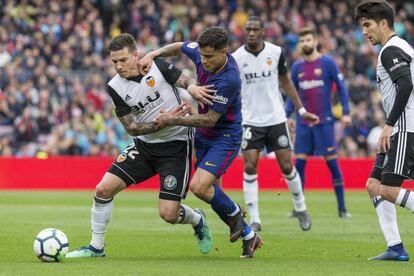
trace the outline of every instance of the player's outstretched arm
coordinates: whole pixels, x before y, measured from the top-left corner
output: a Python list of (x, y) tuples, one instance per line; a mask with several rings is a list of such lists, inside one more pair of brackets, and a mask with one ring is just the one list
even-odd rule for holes
[(181, 54), (181, 46), (184, 42), (176, 42), (167, 45), (159, 49), (150, 52), (145, 55), (138, 63), (138, 67), (140, 74), (145, 75), (149, 70), (154, 59), (154, 58), (159, 57), (166, 57), (177, 56)]
[(120, 121), (129, 135), (134, 136), (143, 135), (155, 132), (161, 129), (162, 127), (153, 123), (138, 123), (133, 114), (134, 113), (130, 113), (126, 115), (118, 118)]
[(298, 111), (300, 115), (301, 116), (312, 124), (316, 124), (319, 123), (319, 117), (316, 115), (312, 113), (307, 112), (303, 106), (303, 105), (295, 87), (294, 87), (293, 83), (288, 74), (283, 74), (285, 75), (279, 75), (279, 80), (282, 87), (293, 104)]
[(167, 116), (164, 114), (160, 114), (155, 121), (156, 124), (164, 126), (177, 125), (195, 127), (213, 127), (219, 119), (222, 114), (221, 114), (210, 109), (207, 113), (203, 114), (198, 114), (182, 117), (184, 116)]

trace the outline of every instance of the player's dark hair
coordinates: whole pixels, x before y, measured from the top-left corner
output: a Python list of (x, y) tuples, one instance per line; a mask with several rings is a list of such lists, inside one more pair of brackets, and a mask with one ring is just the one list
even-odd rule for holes
[(226, 47), (227, 46), (228, 36), (227, 31), (222, 28), (223, 27), (213, 26), (214, 27), (209, 27), (204, 30), (199, 36), (197, 40), (197, 44), (198, 43), (200, 48), (207, 47), (212, 47), (215, 49), (222, 49)]
[(358, 4), (355, 8), (354, 13), (354, 17), (357, 22), (364, 18), (369, 20), (371, 19), (378, 23), (380, 21), (384, 18), (387, 22), (389, 28), (394, 29), (394, 20), (395, 12), (393, 8), (387, 1), (381, 0), (365, 0)]
[(300, 37), (310, 34), (314, 36), (315, 38), (317, 37), (317, 33), (316, 33), (315, 29), (314, 29), (310, 27), (305, 27), (301, 29), (298, 34), (299, 36)]
[(137, 46), (136, 42), (134, 38), (131, 34), (125, 33), (123, 33), (113, 38), (110, 42), (108, 48), (109, 51), (118, 51), (123, 49), (126, 47), (130, 53), (133, 52), (137, 51)]
[(249, 16), (246, 22), (252, 21), (259, 22), (260, 24), (260, 28), (263, 29), (264, 27), (264, 23), (261, 19), (260, 17), (256, 16)]

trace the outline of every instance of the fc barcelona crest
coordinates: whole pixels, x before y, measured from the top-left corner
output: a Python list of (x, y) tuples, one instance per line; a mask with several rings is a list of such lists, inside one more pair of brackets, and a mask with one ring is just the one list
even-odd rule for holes
[(266, 62), (269, 66), (272, 65), (272, 59), (269, 57), (267, 57), (266, 60)]
[(145, 80), (148, 86), (153, 87), (155, 86), (155, 78), (151, 76), (150, 76), (145, 79), (147, 80)]
[(316, 76), (320, 76), (322, 73), (322, 69), (320, 68), (315, 68), (314, 71), (314, 73)]

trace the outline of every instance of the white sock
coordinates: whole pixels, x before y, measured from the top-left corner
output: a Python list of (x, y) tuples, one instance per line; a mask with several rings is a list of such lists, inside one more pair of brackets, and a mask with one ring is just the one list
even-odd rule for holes
[(244, 197), (246, 206), (247, 206), (249, 217), (250, 215), (250, 223), (261, 223), (260, 217), (259, 215), (258, 192), (258, 182), (257, 180), (258, 176), (257, 174), (251, 175), (244, 173), (243, 188)]
[(190, 224), (194, 227), (197, 226), (201, 219), (201, 215), (197, 213), (191, 208), (185, 205), (181, 204), (180, 207), (180, 215), (179, 219), (177, 223), (184, 224)]
[(113, 205), (113, 201), (112, 203), (113, 198), (109, 199), (102, 199), (95, 196), (91, 212), (92, 239), (91, 240), (90, 245), (99, 250), (104, 247), (104, 243), (105, 235), (112, 213)]
[(302, 190), (302, 186), (300, 177), (295, 167), (294, 166), (292, 172), (288, 175), (284, 175), (286, 181), (288, 185), (289, 189), (293, 196), (293, 200), (294, 206), (295, 211), (303, 211), (307, 209), (305, 202), (305, 198)]
[(408, 190), (401, 188), (401, 189), (397, 197), (395, 204), (408, 209), (412, 212), (414, 212), (414, 193), (409, 190)]
[(398, 228), (397, 222), (397, 218), (396, 209), (394, 204), (384, 199), (380, 196), (377, 196), (372, 199), (378, 218), (379, 223), (385, 239), (387, 243), (387, 246), (392, 246), (401, 243), (401, 239)]

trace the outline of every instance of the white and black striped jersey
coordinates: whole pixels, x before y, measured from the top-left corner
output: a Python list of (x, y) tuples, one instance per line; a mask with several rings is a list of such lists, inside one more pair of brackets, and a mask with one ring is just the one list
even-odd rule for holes
[[(161, 59), (155, 59), (150, 70), (146, 75), (135, 77), (128, 79), (121, 78), (118, 74), (108, 82), (108, 91), (115, 105), (115, 112), (119, 118), (133, 112), (139, 123), (152, 123), (160, 113), (161, 109), (169, 111), (176, 107), (182, 103), (179, 93), (188, 92), (183, 89), (178, 90), (174, 85), (182, 73), (173, 65), (168, 63)], [(170, 126), (156, 132), (144, 135), (136, 136), (141, 140), (148, 143), (156, 143), (167, 142), (175, 140), (187, 140), (192, 137), (192, 129), (184, 126)]]
[[(395, 101), (397, 90), (397, 86), (396, 81), (401, 77), (408, 75), (410, 75), (412, 83), (414, 83), (414, 50), (406, 41), (394, 35), (385, 44), (378, 55), (377, 74), (377, 83), (378, 89), (382, 97), (382, 101), (383, 107), (388, 117), (389, 117)], [(394, 126), (393, 133), (404, 131), (409, 132), (414, 132), (414, 94), (412, 90), (409, 99), (404, 111)]]
[(281, 47), (268, 42), (264, 42), (264, 47), (259, 53), (253, 53), (247, 50), (245, 44), (232, 53), (238, 65), (242, 82), (242, 107), (243, 125), (250, 125), (262, 127), (280, 124), (286, 121), (286, 116), (283, 99), (279, 87), (279, 75), (287, 74), (287, 67), (286, 60), (283, 54)]

